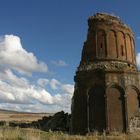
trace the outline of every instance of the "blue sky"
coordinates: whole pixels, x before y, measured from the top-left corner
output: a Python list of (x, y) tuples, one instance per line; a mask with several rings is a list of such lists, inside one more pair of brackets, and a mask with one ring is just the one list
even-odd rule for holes
[(74, 83), (73, 78), (77, 67), (80, 61), (83, 44), (86, 39), (87, 31), (87, 21), (88, 17), (93, 15), (98, 12), (103, 12), (117, 15), (128, 25), (131, 27), (135, 34), (135, 42), (136, 52), (140, 53), (140, 19), (139, 17), (140, 13), (140, 0), (130, 0), (126, 1), (118, 0), (11, 0), (0, 0), (0, 51), (5, 53), (0, 53), (0, 58), (2, 58), (0, 62), (1, 69), (0, 74), (0, 108), (17, 110), (22, 111), (45, 112), (55, 112), (61, 110), (70, 111), (70, 106)]

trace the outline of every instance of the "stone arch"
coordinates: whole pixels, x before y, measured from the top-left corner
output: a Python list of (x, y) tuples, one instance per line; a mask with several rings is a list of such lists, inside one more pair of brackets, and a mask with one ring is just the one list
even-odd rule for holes
[(126, 48), (127, 52), (126, 50), (127, 55), (126, 53), (127, 57), (127, 60), (131, 62), (132, 62), (132, 52), (131, 39), (130, 35), (128, 34), (129, 33), (125, 34)]
[(131, 37), (131, 41), (132, 51), (132, 56), (133, 56), (132, 60), (135, 65), (136, 63), (136, 59), (135, 48), (134, 39), (135, 38)]
[(139, 101), (140, 97), (140, 92), (137, 87), (133, 86), (134, 85), (130, 85), (126, 87), (127, 102), (127, 106), (128, 118), (128, 123), (129, 123), (131, 119), (137, 115), (140, 105), (140, 99)]
[(125, 112), (125, 101), (124, 96), (125, 92), (124, 92), (123, 88), (118, 85), (110, 85), (112, 86), (108, 86), (106, 92), (107, 104), (107, 108), (108, 124), (108, 129), (111, 131), (125, 131), (126, 129)]
[(89, 110), (88, 115), (88, 123), (89, 127), (88, 125), (90, 131), (96, 131), (94, 130), (100, 131), (100, 132), (104, 130), (106, 126), (105, 111), (105, 100), (104, 95), (105, 91), (103, 86), (97, 85), (93, 85), (95, 86), (91, 87), (88, 93), (88, 112)]
[(113, 30), (109, 30), (107, 34), (107, 39), (108, 37), (107, 41), (108, 39), (108, 44), (107, 49), (108, 47), (107, 51), (108, 49), (108, 54), (107, 52), (108, 56), (108, 57), (115, 58), (117, 57), (117, 50), (116, 37), (116, 32)]
[(117, 37), (118, 51), (118, 58), (125, 60), (126, 58), (126, 51), (125, 40), (125, 36), (123, 32), (122, 31), (118, 31), (117, 33)]
[(104, 30), (100, 29), (101, 30), (97, 30), (97, 50), (96, 48), (97, 52), (97, 57), (100, 58), (105, 58), (106, 56), (106, 34)]

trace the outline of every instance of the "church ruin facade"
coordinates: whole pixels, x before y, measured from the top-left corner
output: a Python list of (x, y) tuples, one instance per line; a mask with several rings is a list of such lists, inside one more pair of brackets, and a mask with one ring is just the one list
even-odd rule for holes
[(138, 70), (136, 64), (136, 59), (134, 39), (134, 35), (131, 29), (125, 24), (117, 17), (112, 15), (102, 13), (98, 13), (88, 19), (88, 30), (87, 39), (84, 43), (81, 60), (78, 68), (77, 69), (76, 74), (74, 78), (75, 82), (75, 89), (72, 101), (72, 112), (71, 129), (72, 133), (84, 134), (88, 132), (98, 131), (101, 132), (105, 130), (109, 132), (114, 131), (125, 132), (129, 131), (129, 126), (131, 119), (136, 116), (140, 106), (140, 92), (139, 77)]

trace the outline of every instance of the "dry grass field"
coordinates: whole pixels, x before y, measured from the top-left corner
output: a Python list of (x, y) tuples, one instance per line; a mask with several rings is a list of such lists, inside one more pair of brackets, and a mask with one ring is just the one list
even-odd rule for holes
[(127, 134), (122, 134), (114, 133), (106, 136), (105, 134), (99, 135), (98, 133), (94, 133), (86, 136), (73, 135), (65, 134), (61, 132), (45, 132), (40, 130), (34, 129), (24, 129), (19, 128), (1, 127), (0, 130), (0, 140), (140, 140), (140, 135), (139, 133), (131, 134), (125, 135)]
[(23, 122), (27, 123), (30, 122), (35, 121), (42, 118), (44, 116), (49, 116), (54, 114), (50, 113), (34, 113), (20, 112), (13, 111), (3, 110), (0, 109), (0, 121), (13, 122)]

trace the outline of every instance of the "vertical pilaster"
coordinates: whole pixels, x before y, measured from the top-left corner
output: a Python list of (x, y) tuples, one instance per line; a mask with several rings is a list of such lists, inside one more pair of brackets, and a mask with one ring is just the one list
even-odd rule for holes
[(88, 134), (90, 132), (89, 123), (89, 95), (87, 93), (87, 130), (86, 130)]
[(93, 41), (94, 40), (93, 46), (94, 44), (94, 52), (93, 56), (94, 54), (93, 58), (96, 59), (96, 53), (97, 55), (96, 51), (97, 53), (97, 47), (96, 49), (97, 44), (96, 41), (97, 43), (96, 38), (97, 38), (96, 35), (96, 31), (95, 30), (93, 31), (94, 37)]
[(115, 38), (116, 50), (116, 54), (118, 59), (119, 55), (118, 48), (119, 50), (118, 45), (118, 36), (116, 32), (115, 33)]
[(132, 40), (130, 36), (130, 40), (131, 50), (131, 62), (134, 63), (134, 51), (132, 43)]
[(129, 130), (128, 118), (128, 114), (127, 101), (127, 97), (126, 92), (124, 96), (125, 108), (125, 126), (126, 124), (125, 128), (126, 130), (124, 131), (128, 132)]
[[(124, 34), (124, 43), (125, 51), (125, 55), (126, 59), (125, 57), (126, 61), (128, 58), (127, 53), (127, 49), (126, 40), (126, 36)], [(128, 51), (129, 51), (129, 50), (128, 49)]]
[(107, 58), (108, 56), (108, 35), (106, 31), (105, 33), (105, 52)]
[(135, 57), (134, 56), (135, 65), (136, 63), (136, 57), (135, 44), (134, 39), (132, 37), (133, 48), (133, 50), (134, 48), (133, 53)]
[(98, 51), (97, 38), (97, 29), (95, 32), (95, 44), (96, 48), (95, 46), (96, 50), (95, 48), (96, 52), (95, 50), (96, 54), (96, 58), (98, 58)]
[(109, 132), (109, 118), (108, 105), (108, 100), (107, 95), (103, 96), (105, 97), (105, 111), (106, 123), (106, 131)]
[(130, 38), (130, 42), (131, 48), (131, 56), (132, 60), (131, 58), (132, 63), (136, 63), (134, 61), (134, 50), (132, 42), (133, 43), (131, 36)]

